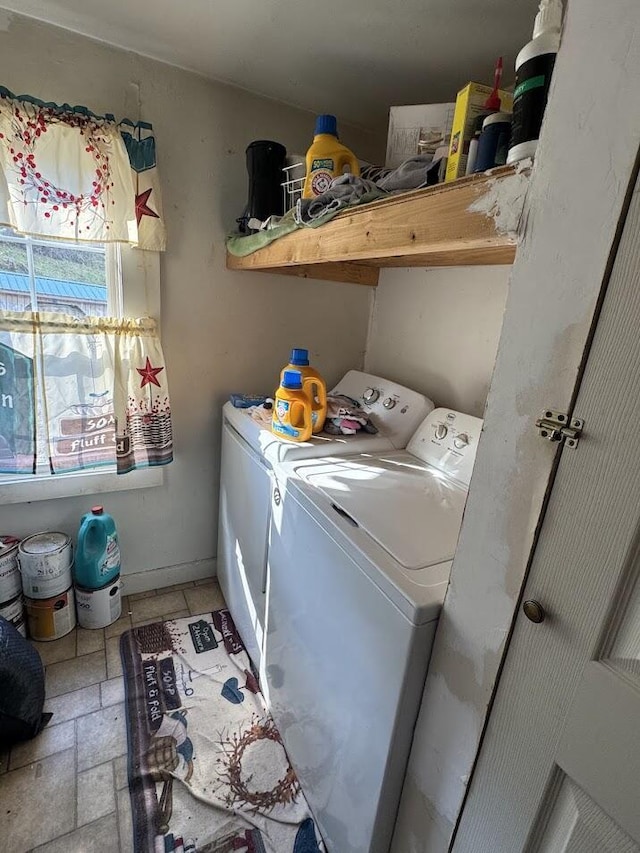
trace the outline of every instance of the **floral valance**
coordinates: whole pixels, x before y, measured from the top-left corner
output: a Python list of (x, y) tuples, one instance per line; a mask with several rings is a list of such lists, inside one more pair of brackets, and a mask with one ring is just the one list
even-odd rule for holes
[(19, 233), (41, 237), (99, 242), (126, 242), (144, 249), (160, 251), (165, 250), (166, 240), (157, 170), (155, 139), (151, 125), (145, 122), (117, 121), (112, 115), (98, 116), (84, 107), (46, 103), (30, 96), (17, 96), (0, 86), (0, 224), (10, 225)]

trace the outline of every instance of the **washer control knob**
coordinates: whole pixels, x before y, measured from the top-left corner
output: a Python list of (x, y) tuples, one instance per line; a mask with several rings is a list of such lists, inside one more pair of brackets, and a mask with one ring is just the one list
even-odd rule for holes
[(396, 406), (397, 400), (393, 399), (395, 398), (387, 397), (383, 402), (383, 407), (388, 410), (392, 409)]
[(379, 397), (379, 391), (373, 388), (369, 388), (365, 390), (363, 395), (363, 399), (365, 403), (369, 404), (373, 403), (377, 401)]
[(435, 437), (439, 440), (443, 440), (447, 436), (448, 432), (448, 427), (444, 424), (438, 424), (435, 428)]
[(469, 444), (469, 438), (468, 434), (464, 433), (458, 434), (454, 440), (454, 446), (459, 449), (464, 447)]

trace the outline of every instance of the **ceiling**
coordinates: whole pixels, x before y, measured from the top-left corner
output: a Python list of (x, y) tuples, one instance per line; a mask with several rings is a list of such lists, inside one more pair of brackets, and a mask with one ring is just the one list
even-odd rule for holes
[(538, 0), (323, 0), (315, 3), (305, 0), (83, 0), (0, 0), (3, 7), (86, 35), (315, 112), (331, 112), (356, 125), (376, 130), (386, 126), (389, 105), (455, 100), (455, 92), (469, 80), (492, 82), (492, 70), (496, 56), (504, 55), (506, 83), (512, 82), (513, 61), (519, 48), (530, 39)]

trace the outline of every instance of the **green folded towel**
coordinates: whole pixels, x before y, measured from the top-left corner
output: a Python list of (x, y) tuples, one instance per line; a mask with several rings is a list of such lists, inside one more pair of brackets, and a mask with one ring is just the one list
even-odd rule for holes
[[(347, 208), (343, 207), (340, 209), (332, 210), (312, 221), (304, 224), (295, 222), (294, 208), (286, 213), (278, 225), (271, 229), (259, 231), (250, 235), (241, 235), (233, 234), (227, 237), (226, 246), (229, 253), (238, 257), (245, 257), (263, 248), (278, 239), (301, 228), (318, 228)], [(368, 192), (349, 206), (357, 206), (371, 202), (387, 195), (388, 193), (382, 192)]]

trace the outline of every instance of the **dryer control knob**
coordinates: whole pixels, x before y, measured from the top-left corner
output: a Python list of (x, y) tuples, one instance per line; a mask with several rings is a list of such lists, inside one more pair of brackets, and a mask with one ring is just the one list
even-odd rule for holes
[(388, 410), (392, 409), (396, 406), (397, 400), (393, 399), (395, 398), (387, 397), (383, 402), (383, 407)]
[(435, 435), (436, 439), (441, 440), (447, 436), (448, 432), (448, 427), (444, 424), (438, 424), (435, 428)]
[(373, 403), (377, 401), (379, 397), (379, 391), (373, 388), (369, 388), (364, 391), (363, 398), (365, 403), (369, 404)]
[(459, 433), (454, 440), (454, 446), (457, 448), (463, 448), (469, 444), (469, 438), (468, 434), (464, 433)]

